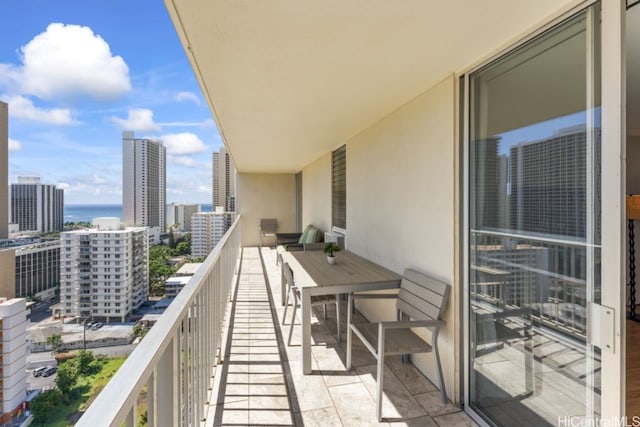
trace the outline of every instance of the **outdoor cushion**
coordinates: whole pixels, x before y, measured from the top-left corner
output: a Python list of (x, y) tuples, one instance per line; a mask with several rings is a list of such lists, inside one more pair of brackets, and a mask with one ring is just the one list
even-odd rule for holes
[(312, 224), (308, 225), (300, 236), (299, 240), (298, 241), (299, 244), (308, 243), (309, 235), (315, 228)]
[(299, 240), (299, 243), (302, 244), (314, 243), (318, 241), (320, 236), (320, 230), (311, 225), (305, 229), (305, 230)]

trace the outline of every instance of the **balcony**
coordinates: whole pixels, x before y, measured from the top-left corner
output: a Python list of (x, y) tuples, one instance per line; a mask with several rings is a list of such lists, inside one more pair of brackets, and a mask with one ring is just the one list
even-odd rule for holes
[[(238, 219), (209, 256), (199, 271), (178, 295), (165, 314), (144, 339), (79, 421), (78, 426), (111, 425), (136, 425), (142, 399), (147, 402), (147, 418), (149, 425), (346, 425), (376, 424), (373, 395), (375, 391), (375, 361), (360, 343), (354, 342), (354, 370), (345, 371), (345, 344), (336, 342), (335, 310), (329, 307), (329, 319), (323, 320), (319, 312), (312, 322), (313, 375), (302, 375), (300, 325), (295, 325), (291, 346), (285, 346), (289, 325), (282, 326), (283, 307), (273, 301), (280, 301), (280, 272), (273, 248), (240, 247), (240, 225)], [(456, 405), (440, 403), (438, 390), (411, 364), (404, 364), (398, 359), (388, 358), (385, 376), (385, 401), (383, 410), (387, 421), (400, 421), (402, 425), (475, 425)]]

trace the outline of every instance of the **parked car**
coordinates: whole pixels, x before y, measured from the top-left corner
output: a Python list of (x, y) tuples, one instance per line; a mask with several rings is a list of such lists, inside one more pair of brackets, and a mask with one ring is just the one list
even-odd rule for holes
[(49, 366), (42, 372), (42, 376), (45, 377), (47, 377), (52, 375), (57, 372), (57, 367), (53, 366)]
[(91, 330), (96, 330), (100, 329), (103, 325), (101, 322), (97, 322), (92, 325)]
[(34, 377), (38, 377), (42, 375), (43, 373), (47, 368), (47, 366), (41, 366), (43, 367), (34, 368), (32, 372)]

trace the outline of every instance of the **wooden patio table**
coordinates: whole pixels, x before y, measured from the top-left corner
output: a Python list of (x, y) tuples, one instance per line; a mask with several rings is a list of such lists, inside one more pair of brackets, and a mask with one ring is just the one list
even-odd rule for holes
[[(287, 252), (283, 254), (284, 262), (288, 262), (294, 274), (294, 280), (301, 292), (303, 370), (304, 374), (311, 374), (311, 295), (328, 295), (399, 288), (402, 276), (347, 250), (336, 253), (336, 263), (331, 265), (327, 262), (326, 255), (321, 251), (307, 251)], [(281, 292), (285, 293), (285, 287), (283, 283)]]

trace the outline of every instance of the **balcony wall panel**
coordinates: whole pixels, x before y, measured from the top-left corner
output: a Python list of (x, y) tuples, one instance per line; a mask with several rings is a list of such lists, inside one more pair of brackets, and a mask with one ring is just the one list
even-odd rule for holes
[[(241, 246), (257, 246), (259, 242), (259, 223), (261, 218), (276, 218), (278, 222), (278, 229), (282, 232), (292, 232), (296, 231), (295, 210), (295, 174), (265, 174), (237, 173), (237, 199), (236, 212), (241, 215), (242, 236), (241, 241)], [(265, 244), (271, 244), (270, 240), (265, 239)]]
[[(399, 273), (406, 267), (415, 268), (435, 276), (455, 286), (454, 248), (455, 224), (455, 134), (454, 130), (455, 96), (453, 75), (411, 101), (347, 142), (347, 244), (349, 249)], [(452, 298), (447, 314), (447, 327), (440, 336), (441, 356), (448, 391), (453, 401), (457, 386), (455, 382), (456, 360), (455, 345), (458, 327)], [(386, 301), (368, 301), (359, 308), (371, 320), (394, 318), (393, 302)], [(430, 355), (414, 357), (414, 362), (433, 382), (436, 378)]]

